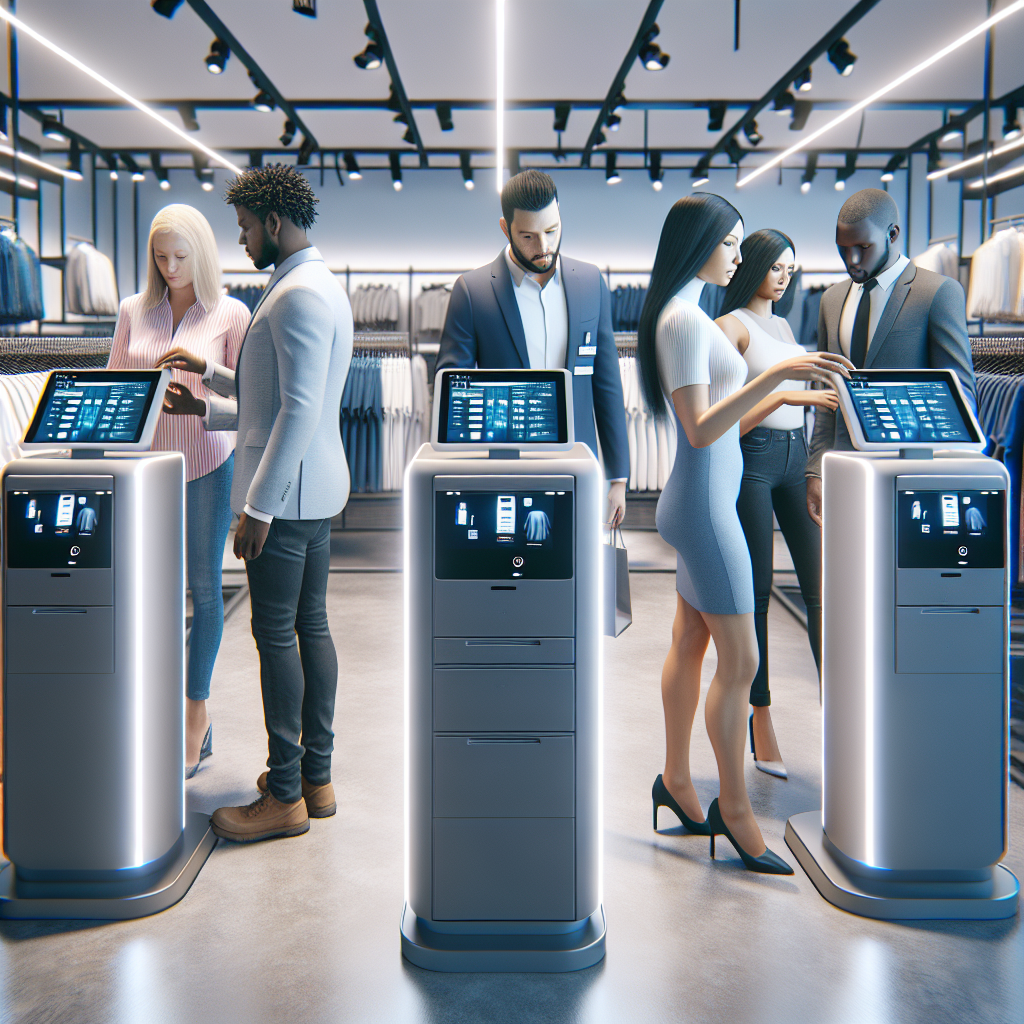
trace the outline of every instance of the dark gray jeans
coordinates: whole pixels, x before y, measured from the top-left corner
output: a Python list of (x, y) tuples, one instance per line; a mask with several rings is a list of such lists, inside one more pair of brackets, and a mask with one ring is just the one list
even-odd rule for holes
[(330, 558), (330, 520), (274, 520), (260, 557), (246, 562), (252, 610), (252, 632), (259, 652), (264, 713), (269, 742), (268, 789), (279, 800), (289, 804), (301, 799), (301, 776), (316, 786), (331, 782), (331, 762), (338, 661), (327, 620), (326, 595)]
[(770, 706), (767, 629), (767, 618), (773, 574), (773, 511), (778, 521), (792, 557), (808, 616), (808, 637), (819, 675), (821, 670), (821, 532), (807, 512), (805, 471), (808, 453), (803, 430), (785, 431), (756, 427), (741, 437), (744, 468), (737, 508), (751, 557), (755, 597), (755, 625), (760, 663), (749, 694), (752, 706)]

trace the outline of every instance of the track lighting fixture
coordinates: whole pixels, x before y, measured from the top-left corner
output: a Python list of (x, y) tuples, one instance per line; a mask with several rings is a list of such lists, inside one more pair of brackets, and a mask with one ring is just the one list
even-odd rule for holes
[(145, 180), (145, 174), (133, 157), (129, 154), (121, 154), (121, 159), (124, 164), (130, 173), (132, 181), (138, 182)]
[(248, 158), (248, 167), (255, 168), (259, 168), (263, 166), (263, 153), (259, 150), (249, 151)]
[(252, 101), (254, 107), (257, 111), (270, 113), (275, 109), (277, 104), (273, 97), (265, 89), (260, 89)]
[(886, 182), (894, 180), (895, 171), (899, 169), (903, 161), (903, 154), (896, 154), (887, 163), (881, 175), (881, 181)]
[(346, 170), (350, 180), (362, 180), (362, 173), (354, 154), (350, 152), (345, 152), (343, 158)]
[(708, 106), (708, 122), (707, 131), (716, 132), (722, 130), (727, 109), (725, 103), (715, 103)]
[(662, 52), (659, 46), (652, 41), (659, 35), (660, 30), (658, 24), (653, 24), (638, 52), (638, 58), (643, 66), (650, 71), (656, 71), (663, 70), (669, 62), (670, 56), (666, 53)]
[(415, 143), (415, 136), (411, 128), (407, 128), (402, 137), (405, 142), (411, 145)]
[(387, 109), (392, 111), (402, 113), (402, 106), (392, 86), (386, 105)]
[(195, 153), (193, 156), (193, 163), (195, 176), (199, 180), (201, 188), (205, 191), (212, 191), (214, 187), (213, 174), (212, 169), (209, 168), (209, 160), (202, 154)]
[(364, 31), (369, 41), (364, 50), (352, 58), (359, 69), (372, 70), (379, 68), (383, 62), (383, 49), (380, 44), (375, 31), (369, 23)]
[(304, 135), (301, 142), (297, 158), (297, 166), (308, 166), (316, 146)]
[(930, 174), (939, 168), (941, 161), (941, 155), (939, 150), (937, 141), (934, 139), (929, 143), (928, 152), (927, 173)]
[(183, 126), (186, 131), (193, 132), (199, 131), (200, 127), (196, 114), (196, 109), (194, 105), (190, 103), (182, 103), (177, 105), (177, 110)]
[(285, 119), (283, 131), (279, 139), (281, 145), (287, 147), (292, 144), (296, 130), (296, 125), (291, 119)]
[(225, 41), (219, 38), (215, 38), (212, 43), (208, 54), (205, 59), (205, 63), (209, 73), (218, 75), (223, 73), (230, 54), (230, 47)]
[(764, 137), (759, 133), (756, 119), (744, 126), (743, 130), (746, 137), (752, 146), (758, 146)]
[(661, 151), (652, 151), (649, 156), (649, 176), (654, 191), (661, 191), (663, 187), (663, 178), (664, 174), (661, 163)]
[(572, 109), (570, 104), (565, 103), (555, 104), (554, 111), (553, 131), (558, 132), (562, 132), (566, 130), (569, 117)]
[(786, 90), (774, 96), (773, 106), (773, 110), (776, 114), (783, 115), (793, 112), (795, 105), (795, 98), (793, 92)]
[(292, 0), (293, 11), (306, 16), (314, 18), (317, 16), (316, 11), (316, 0)]
[(393, 123), (398, 123), (403, 125), (408, 126), (408, 121), (404, 113), (400, 112), (392, 118)]
[(857, 56), (850, 51), (848, 42), (844, 37), (829, 45), (827, 52), (828, 58), (840, 75), (845, 77), (849, 76), (852, 72)]
[(441, 131), (447, 132), (453, 130), (454, 126), (452, 116), (451, 105), (447, 103), (438, 103), (435, 108)]
[(804, 172), (801, 179), (800, 190), (802, 194), (807, 194), (811, 189), (814, 178), (817, 172), (817, 153), (808, 153)]
[(118, 168), (118, 163), (116, 154), (107, 154), (104, 158), (109, 170), (109, 176), (111, 181), (117, 181), (119, 177)]
[(171, 18), (184, 0), (152, 0), (151, 5), (152, 9), (157, 13), (167, 18)]
[(796, 89), (801, 92), (806, 92), (811, 90), (812, 86), (812, 71), (811, 67), (807, 67), (795, 78), (793, 84)]
[(617, 114), (626, 105), (627, 101), (623, 93), (620, 91), (613, 100), (610, 106), (610, 111)]
[(961, 127), (951, 124), (940, 138), (940, 143), (956, 141), (960, 140), (963, 134), (963, 130)]
[(738, 165), (743, 156), (743, 149), (734, 136), (730, 136), (724, 147), (726, 153), (729, 159), (730, 163)]
[(68, 164), (68, 170), (76, 174), (81, 175), (82, 169), (81, 148), (77, 140), (73, 138), (69, 142)]
[(160, 153), (155, 151), (150, 154), (150, 164), (160, 188), (165, 191), (170, 189), (168, 170), (162, 165), (162, 161)]
[(709, 182), (708, 171), (708, 165), (699, 162), (691, 171), (691, 187), (696, 188)]
[(612, 113), (607, 116), (606, 125), (609, 131), (618, 131), (621, 124), (622, 119), (619, 115)]
[(802, 131), (805, 127), (810, 114), (814, 106), (811, 101), (797, 99), (794, 103), (792, 117), (789, 127), (790, 131)]
[(389, 161), (393, 188), (396, 192), (401, 191), (403, 186), (402, 177), (402, 172), (399, 153), (392, 151), (389, 155)]
[(474, 190), (473, 170), (471, 163), (471, 155), (467, 152), (460, 153), (460, 163), (464, 186), (469, 191)]
[(62, 126), (56, 119), (48, 118), (42, 122), (42, 133), (45, 137), (62, 143), (67, 141), (67, 136), (63, 130)]
[(836, 191), (843, 191), (847, 180), (855, 173), (857, 157), (855, 152), (846, 154), (844, 167), (837, 169), (835, 185), (834, 186)]
[(1010, 141), (1020, 137), (1022, 133), (1020, 124), (1018, 120), (1018, 108), (1012, 104), (1006, 106), (1004, 112), (1004, 122), (1002, 132), (1004, 141)]
[(616, 155), (614, 151), (611, 151), (606, 154), (606, 184), (613, 185), (621, 182), (621, 175), (617, 172), (616, 163)]

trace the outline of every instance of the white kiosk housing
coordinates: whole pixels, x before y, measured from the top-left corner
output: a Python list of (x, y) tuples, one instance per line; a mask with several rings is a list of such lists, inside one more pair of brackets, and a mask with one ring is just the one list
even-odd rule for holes
[(604, 956), (605, 922), (601, 896), (601, 590), (600, 559), (603, 474), (587, 446), (573, 443), (571, 378), (567, 371), (442, 371), (435, 383), (433, 442), (422, 447), (407, 470), (405, 493), (406, 677), (406, 897), (401, 926), (402, 952), (413, 964), (438, 971), (571, 971), (591, 966)]
[(2, 570), (4, 742), (4, 845), (9, 862), (0, 874), (0, 918), (123, 919), (154, 913), (182, 899), (216, 842), (206, 815), (184, 810), (184, 670), (185, 666), (184, 461), (180, 453), (148, 453), (170, 371), (67, 370), (50, 375), (22, 445), (40, 454), (8, 463), (2, 474)]
[(823, 809), (792, 816), (785, 831), (788, 844), (824, 899), (852, 913), (883, 919), (995, 919), (1015, 915), (1019, 885), (1013, 874), (999, 864), (1007, 845), (1008, 730), (1008, 474), (1002, 464), (978, 454), (986, 442), (952, 371), (862, 370), (835, 382), (857, 452), (828, 452), (823, 459)]

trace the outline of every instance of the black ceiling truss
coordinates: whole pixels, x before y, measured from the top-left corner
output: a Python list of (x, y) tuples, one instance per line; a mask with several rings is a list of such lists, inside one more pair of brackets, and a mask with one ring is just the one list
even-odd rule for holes
[(588, 138), (581, 157), (581, 166), (589, 168), (592, 149), (603, 140), (602, 129), (618, 102), (623, 90), (626, 78), (649, 34), (663, 5), (664, 0), (651, 0), (639, 28), (602, 104), (597, 118)]
[(206, 0), (187, 0), (189, 5), (219, 39), (228, 45), (231, 51), (246, 68), (256, 88), (269, 94), (286, 117), (294, 122), (305, 138), (308, 149), (313, 150), (320, 147), (313, 134), (301, 119), (294, 106), (285, 98), (258, 64), (210, 7)]
[(797, 76), (828, 51), (829, 47), (878, 4), (880, 0), (860, 0), (857, 4), (841, 19), (785, 73), (771, 87), (761, 98), (750, 105), (744, 115), (725, 132), (699, 162), (703, 166), (708, 166), (715, 156), (726, 151), (731, 141), (737, 140), (740, 133), (753, 124), (758, 114), (781, 93), (785, 92)]
[(370, 24), (375, 33), (376, 40), (382, 48), (384, 59), (391, 81), (392, 93), (408, 126), (408, 131), (412, 136), (412, 142), (419, 154), (420, 166), (424, 168), (428, 167), (428, 156), (420, 135), (405, 89), (398, 71), (397, 66), (378, 8), (376, 0), (364, 0), (364, 4)]

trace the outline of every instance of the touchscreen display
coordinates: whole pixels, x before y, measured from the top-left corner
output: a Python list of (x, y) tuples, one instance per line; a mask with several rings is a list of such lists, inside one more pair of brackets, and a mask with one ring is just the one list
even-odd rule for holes
[(488, 375), (468, 372), (445, 374), (438, 439), (440, 443), (522, 444), (541, 443), (566, 443), (567, 437), (563, 374), (506, 374)]
[(78, 444), (101, 443), (136, 443), (141, 439), (146, 420), (160, 376), (159, 372), (151, 371), (106, 373), (102, 372), (56, 371), (51, 376), (35, 417), (25, 438), (30, 443)]
[(846, 384), (866, 440), (870, 442), (890, 444), (910, 443), (977, 442), (947, 380), (942, 379), (892, 380), (874, 376), (869, 378), (854, 371)]
[(108, 490), (63, 491), (8, 491), (7, 512), (6, 563), (9, 568), (111, 568), (112, 510), (112, 491)]
[(1005, 567), (1004, 544), (1004, 514), (1005, 490), (972, 491), (899, 490), (898, 495), (898, 567), (903, 568), (1001, 568)]
[(449, 491), (436, 493), (436, 513), (435, 575), (439, 579), (570, 579), (573, 567), (573, 494), (566, 491), (534, 491), (484, 492)]

